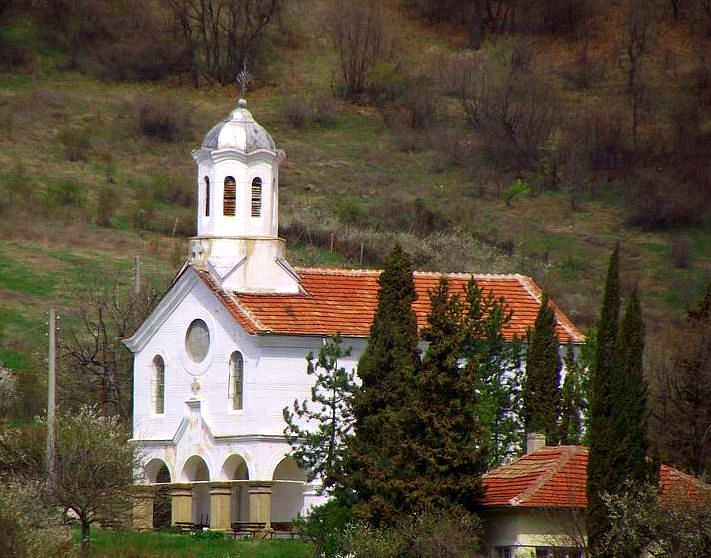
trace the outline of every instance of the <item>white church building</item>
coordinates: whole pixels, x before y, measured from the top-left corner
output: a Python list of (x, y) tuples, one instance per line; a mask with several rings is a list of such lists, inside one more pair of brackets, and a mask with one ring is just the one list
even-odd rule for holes
[[(306, 375), (306, 354), (318, 351), (326, 337), (339, 333), (353, 353), (339, 364), (353, 369), (364, 349), (377, 302), (379, 271), (361, 270), (292, 268), (286, 260), (285, 240), (278, 238), (279, 166), (285, 156), (240, 100), (238, 107), (206, 135), (200, 148), (192, 153), (197, 165), (197, 236), (189, 240), (189, 258), (154, 311), (126, 343), (134, 355), (134, 387), (133, 436), (141, 455), (143, 471), (133, 523), (138, 528), (153, 528), (155, 494), (169, 493), (171, 523), (191, 522), (226, 531), (234, 521), (270, 523), (287, 522), (322, 501), (316, 484), (306, 482), (306, 475), (289, 455), (291, 449), (285, 438), (282, 410), (297, 400), (309, 399), (313, 378)], [(504, 334), (522, 336), (533, 325), (542, 293), (532, 279), (521, 275), (474, 275), (481, 288), (505, 299), (514, 316)], [(415, 273), (418, 300), (414, 303), (420, 327), (424, 326), (429, 305), (427, 291), (437, 285), (439, 273)], [(562, 344), (581, 343), (584, 335), (557, 309), (558, 335)], [(471, 276), (464, 274), (449, 274), (451, 290), (462, 289)]]

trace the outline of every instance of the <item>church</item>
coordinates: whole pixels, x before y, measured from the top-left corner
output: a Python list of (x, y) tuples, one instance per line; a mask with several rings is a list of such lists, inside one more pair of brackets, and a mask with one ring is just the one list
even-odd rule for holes
[[(310, 482), (294, 460), (284, 434), (283, 409), (297, 400), (309, 399), (313, 379), (306, 374), (306, 355), (317, 352), (327, 337), (339, 333), (352, 354), (339, 363), (348, 369), (355, 368), (364, 349), (377, 302), (379, 271), (369, 270), (294, 268), (287, 262), (285, 241), (278, 236), (279, 168), (285, 157), (268, 132), (254, 120), (243, 99), (235, 109), (207, 133), (200, 148), (192, 153), (197, 165), (197, 236), (189, 240), (189, 258), (176, 275), (164, 297), (139, 329), (124, 342), (134, 355), (133, 436), (143, 464), (134, 515), (135, 528), (154, 528), (156, 494), (168, 494), (171, 524), (191, 523), (227, 531), (233, 522), (286, 523), (324, 501), (317, 482)], [(482, 290), (503, 298), (514, 315), (505, 332), (506, 337), (523, 336), (532, 327), (540, 305), (541, 289), (526, 275), (473, 275)], [(419, 327), (424, 327), (429, 307), (428, 291), (436, 286), (441, 274), (416, 272), (414, 276), (418, 297), (415, 306)], [(557, 333), (561, 344), (580, 344), (585, 337), (557, 307)], [(461, 290), (471, 275), (448, 274), (452, 290)]]

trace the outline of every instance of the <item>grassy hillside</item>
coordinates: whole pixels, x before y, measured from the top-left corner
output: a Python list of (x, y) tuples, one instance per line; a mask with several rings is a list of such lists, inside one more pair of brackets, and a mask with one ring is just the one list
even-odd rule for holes
[[(413, 132), (413, 138), (391, 125), (387, 110), (333, 99), (331, 93), (336, 57), (324, 27), (325, 2), (315, 0), (306, 3), (310, 16), (297, 30), (299, 41), (288, 47), (275, 45), (270, 52), (268, 78), (248, 94), (249, 108), (289, 157), (281, 171), (281, 227), (287, 237), (290, 262), (309, 265), (361, 265), (359, 251), (362, 243), (365, 255), (363, 265), (377, 265), (395, 238), (415, 254), (418, 266), (442, 271), (517, 272), (532, 275), (582, 328), (594, 323), (605, 263), (614, 241), (622, 241), (624, 281), (639, 284), (650, 330), (663, 329), (699, 296), (711, 276), (711, 216), (707, 212), (703, 222), (648, 232), (625, 223), (625, 180), (630, 180), (617, 172), (592, 177), (588, 187), (572, 196), (567, 188), (535, 190), (535, 195), (517, 195), (506, 204), (508, 187), (517, 178), (530, 178), (508, 168), (499, 168), (483, 155), (476, 143), (465, 166), (444, 158), (436, 141), (446, 141), (446, 129), (456, 133), (466, 129), (456, 101), (444, 95), (433, 100), (444, 139), (432, 141), (433, 132)], [(50, 303), (66, 309), (80, 303), (73, 294), (78, 286), (97, 276), (101, 282), (118, 275), (129, 282), (134, 255), (142, 255), (145, 273), (167, 281), (185, 251), (185, 238), (193, 233), (195, 167), (189, 152), (198, 146), (202, 135), (236, 105), (237, 88), (214, 85), (195, 89), (173, 77), (156, 83), (103, 81), (90, 75), (62, 69), (61, 57), (37, 37), (30, 22), (4, 30), (39, 53), (33, 70), (0, 73), (0, 358), (12, 367), (22, 368), (22, 353), (42, 346), (45, 312)], [(431, 28), (388, 4), (409, 64), (421, 64), (423, 69), (434, 57), (461, 50), (466, 41), (463, 32), (452, 28)], [(577, 104), (593, 103), (602, 91), (616, 87), (621, 78), (614, 70), (591, 90), (571, 91), (561, 81), (558, 70), (575, 53), (568, 39), (539, 38), (530, 45), (569, 109)], [(141, 111), (165, 111), (177, 127), (175, 137), (164, 140), (141, 131)], [(658, 40), (682, 50), (684, 41), (674, 39), (674, 28), (668, 28)], [(600, 50), (612, 49), (615, 37), (595, 36)], [(304, 107), (321, 118), (299, 118)], [(330, 251), (330, 234), (335, 236), (335, 249)]]

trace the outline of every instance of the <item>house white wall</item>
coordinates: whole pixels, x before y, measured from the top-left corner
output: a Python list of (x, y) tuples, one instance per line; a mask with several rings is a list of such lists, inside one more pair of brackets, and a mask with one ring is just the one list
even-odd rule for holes
[[(482, 513), (485, 531), (485, 541), (490, 551), (490, 556), (497, 557), (506, 555), (499, 549), (511, 548), (511, 558), (536, 558), (536, 548), (564, 547), (569, 548), (580, 548), (584, 542), (585, 534), (584, 518), (581, 510), (539, 510), (528, 508), (511, 508), (504, 510), (488, 510)], [(569, 558), (574, 558), (576, 554), (571, 554)]]

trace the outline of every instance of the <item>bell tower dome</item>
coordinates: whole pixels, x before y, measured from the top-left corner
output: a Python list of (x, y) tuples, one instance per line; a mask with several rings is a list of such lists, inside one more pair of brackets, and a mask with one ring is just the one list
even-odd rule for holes
[(284, 152), (277, 149), (274, 141), (268, 132), (254, 120), (244, 99), (240, 99), (238, 105), (225, 120), (214, 126), (204, 138), (201, 148), (192, 153), (198, 166), (197, 181), (197, 236), (190, 241), (191, 263), (208, 267), (227, 289), (244, 292), (298, 292), (298, 277), (286, 261), (284, 241), (278, 237), (278, 170), (285, 157)]

